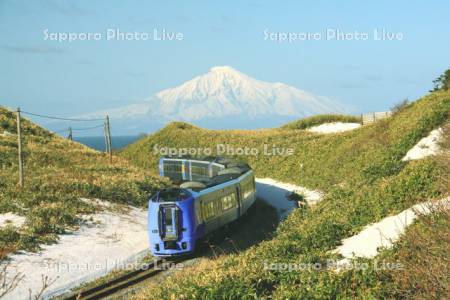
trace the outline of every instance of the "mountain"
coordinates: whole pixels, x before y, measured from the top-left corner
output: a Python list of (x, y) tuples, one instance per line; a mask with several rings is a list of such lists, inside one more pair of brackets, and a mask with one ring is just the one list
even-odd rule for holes
[(133, 131), (139, 130), (146, 131), (158, 128), (170, 121), (185, 121), (209, 128), (252, 128), (277, 126), (291, 120), (316, 114), (345, 112), (340, 105), (325, 97), (315, 95), (282, 83), (271, 83), (258, 80), (244, 74), (228, 66), (212, 67), (208, 73), (194, 78), (177, 87), (160, 91), (148, 99), (141, 102), (117, 108), (104, 110), (83, 115), (83, 117), (101, 117), (108, 114), (115, 123), (120, 125), (121, 130), (126, 129)]

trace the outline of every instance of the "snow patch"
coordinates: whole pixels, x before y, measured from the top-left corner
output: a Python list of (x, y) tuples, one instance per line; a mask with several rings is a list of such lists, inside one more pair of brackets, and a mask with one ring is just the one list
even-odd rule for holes
[(80, 198), (80, 200), (88, 204), (90, 204), (98, 207), (105, 208), (111, 208), (115, 205), (112, 202), (106, 201), (100, 199), (94, 198)]
[(7, 225), (11, 225), (15, 227), (21, 227), (25, 223), (26, 219), (25, 217), (9, 212), (8, 213), (0, 214), (0, 228), (6, 227)]
[(343, 132), (351, 130), (353, 130), (360, 127), (362, 125), (358, 123), (330, 122), (332, 123), (330, 123), (326, 123), (316, 126), (307, 129), (307, 131), (317, 133), (326, 134)]
[[(105, 208), (101, 213), (83, 216), (88, 222), (71, 234), (60, 235), (58, 243), (50, 245), (43, 245), (40, 253), (32, 253), (26, 252), (19, 254), (11, 255), (8, 276), (12, 277), (19, 273), (25, 276), (16, 288), (5, 297), (9, 299), (29, 299), (29, 288), (32, 292), (32, 297), (42, 289), (42, 278), (46, 276), (52, 284), (45, 292), (43, 298), (49, 298), (63, 293), (85, 282), (92, 281), (106, 274), (112, 270), (134, 263), (148, 253), (147, 212), (138, 208), (126, 206), (127, 214), (116, 213), (116, 206), (111, 211), (111, 204), (98, 199), (83, 199), (83, 201)], [(278, 210), (280, 216), (286, 216), (293, 208), (297, 207), (296, 202), (288, 200), (287, 196), (294, 192), (305, 195), (307, 201), (311, 204), (317, 203), (322, 197), (322, 193), (291, 184), (279, 182), (269, 178), (257, 179), (257, 186), (258, 196)]]
[(20, 282), (16, 289), (5, 297), (11, 299), (29, 299), (29, 288), (34, 296), (42, 287), (42, 277), (47, 276), (49, 281), (54, 282), (44, 294), (44, 298), (60, 294), (84, 282), (93, 280), (105, 275), (112, 270), (135, 262), (148, 253), (147, 220), (147, 212), (136, 207), (126, 207), (128, 211), (126, 214), (120, 214), (110, 211), (84, 216), (89, 222), (70, 234), (60, 235), (58, 244), (44, 245), (39, 253), (26, 253), (12, 255), (8, 275), (12, 277), (18, 273), (25, 275), (24, 279)]
[(439, 142), (443, 135), (443, 131), (441, 127), (430, 132), (430, 134), (426, 137), (421, 139), (414, 147), (410, 149), (402, 160), (402, 161), (406, 161), (420, 159), (430, 156), (438, 154), (439, 150)]
[(280, 218), (283, 218), (287, 216), (291, 210), (298, 207), (297, 203), (288, 199), (288, 196), (293, 192), (300, 194), (305, 196), (305, 199), (309, 205), (313, 205), (320, 201), (323, 196), (321, 192), (307, 189), (307, 188), (299, 186), (292, 184), (280, 182), (270, 178), (256, 178), (257, 192), (257, 196), (273, 207), (275, 207)]
[(415, 219), (422, 215), (430, 214), (438, 208), (450, 209), (450, 197), (435, 201), (430, 201), (414, 205), (412, 208), (407, 209), (396, 215), (387, 217), (376, 223), (367, 226), (359, 233), (342, 241), (342, 245), (335, 249), (332, 253), (339, 253), (345, 258), (340, 260), (337, 265), (342, 267), (349, 263), (351, 258), (357, 257), (372, 258), (376, 256), (380, 248), (391, 248), (394, 242), (398, 240), (405, 231), (408, 226), (412, 224)]
[(3, 133), (0, 133), (0, 137), (4, 137), (13, 135), (13, 134), (5, 130)]

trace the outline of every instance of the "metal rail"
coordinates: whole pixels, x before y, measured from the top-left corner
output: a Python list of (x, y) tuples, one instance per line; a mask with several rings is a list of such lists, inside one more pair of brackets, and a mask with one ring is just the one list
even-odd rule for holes
[(165, 260), (157, 257), (155, 260), (142, 266), (136, 270), (132, 270), (124, 274), (118, 276), (98, 285), (70, 293), (56, 298), (67, 300), (73, 300), (84, 299), (88, 300), (101, 299), (114, 294), (122, 290), (133, 286), (147, 279), (152, 277), (161, 272), (167, 270), (163, 268), (157, 268), (160, 263), (165, 262), (166, 264), (177, 263), (180, 259)]

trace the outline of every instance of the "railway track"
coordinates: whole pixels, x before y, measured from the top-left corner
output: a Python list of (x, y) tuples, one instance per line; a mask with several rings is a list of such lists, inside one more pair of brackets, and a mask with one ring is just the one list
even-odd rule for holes
[(120, 275), (111, 279), (106, 282), (70, 293), (56, 298), (66, 300), (71, 300), (84, 299), (86, 300), (103, 299), (125, 289), (129, 288), (145, 280), (150, 278), (163, 271), (168, 270), (169, 267), (181, 261), (181, 259), (174, 259), (168, 260), (160, 258), (155, 258), (152, 262), (144, 264), (139, 268)]

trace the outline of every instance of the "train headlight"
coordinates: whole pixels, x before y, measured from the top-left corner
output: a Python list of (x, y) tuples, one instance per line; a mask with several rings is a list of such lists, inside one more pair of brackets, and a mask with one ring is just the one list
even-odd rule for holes
[(186, 242), (182, 242), (181, 247), (182, 245), (182, 249), (187, 249), (187, 243)]

